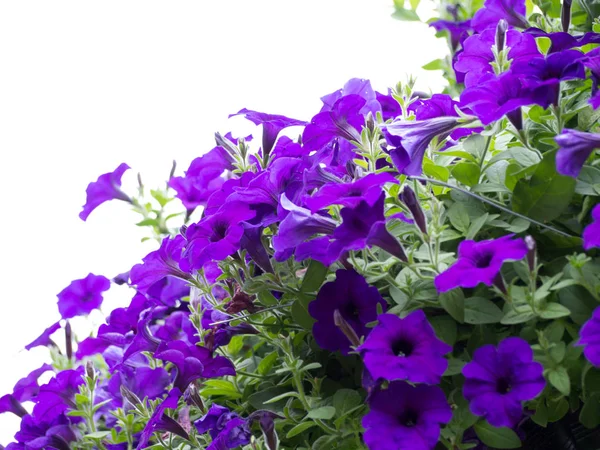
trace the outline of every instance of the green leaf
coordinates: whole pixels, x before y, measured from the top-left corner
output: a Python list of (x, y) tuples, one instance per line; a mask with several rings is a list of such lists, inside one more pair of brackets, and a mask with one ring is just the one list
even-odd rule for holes
[(479, 297), (473, 297), (465, 299), (465, 322), (471, 324), (486, 324), (497, 323), (501, 321), (503, 317), (503, 313), (501, 309), (491, 301), (487, 299)]
[(461, 183), (470, 187), (475, 185), (478, 183), (480, 174), (479, 166), (471, 162), (464, 162), (454, 165), (452, 171), (452, 176)]
[(448, 213), (448, 217), (453, 227), (458, 230), (466, 234), (470, 225), (470, 220), (469, 215), (466, 208), (462, 202), (456, 202), (449, 208)]
[(442, 59), (437, 59), (430, 62), (423, 66), (422, 67), (423, 70), (442, 70), (445, 68), (446, 64), (444, 60)]
[(551, 369), (547, 374), (549, 382), (560, 392), (567, 397), (570, 393), (570, 379), (567, 370), (561, 366), (555, 369)]
[(112, 433), (109, 431), (96, 431), (98, 432), (93, 432), (85, 435), (84, 438), (95, 439), (102, 439), (110, 435)]
[(474, 424), (474, 429), (477, 435), (482, 442), (487, 445), (499, 449), (513, 449), (521, 447), (521, 442), (517, 434), (512, 429), (505, 427), (494, 427), (485, 421)]
[(568, 411), (569, 407), (569, 403), (564, 397), (560, 397), (559, 401), (547, 399), (548, 413), (548, 422), (555, 422), (561, 419)]
[(479, 158), (483, 155), (486, 144), (486, 137), (479, 134), (473, 134), (465, 139), (462, 144), (464, 150), (473, 155)]
[(448, 169), (444, 167), (435, 165), (430, 163), (423, 163), (423, 172), (428, 176), (445, 182), (448, 181), (450, 173)]
[(307, 329), (311, 329), (315, 321), (309, 313), (308, 310), (308, 304), (313, 300), (305, 295), (300, 295), (294, 302), (291, 307), (291, 314), (293, 319), (296, 324), (301, 326)]
[(343, 416), (347, 412), (351, 410), (362, 403), (362, 399), (360, 394), (356, 391), (351, 389), (340, 389), (333, 395), (333, 406), (335, 410), (338, 417)]
[(265, 375), (269, 373), (273, 367), (278, 358), (278, 352), (274, 351), (263, 358), (257, 367), (257, 372), (262, 375)]
[(535, 315), (529, 306), (518, 306), (513, 309), (512, 307), (508, 310), (500, 322), (505, 325), (510, 325), (522, 323), (526, 322), (531, 319), (535, 318)]
[(466, 234), (466, 239), (471, 240), (473, 239), (485, 224), (490, 214), (486, 213), (476, 218), (470, 225)]
[(537, 424), (543, 427), (546, 427), (548, 423), (548, 409), (546, 405), (544, 400), (541, 400), (538, 404), (534, 414), (530, 418)]
[(327, 276), (328, 268), (318, 261), (314, 260), (311, 260), (302, 282), (301, 289), (305, 293), (318, 291), (326, 277)]
[(439, 296), (439, 300), (441, 305), (454, 319), (460, 323), (465, 323), (465, 302), (464, 295), (461, 289), (457, 288), (443, 293)]
[(316, 423), (312, 421), (308, 421), (310, 422), (303, 422), (299, 424), (294, 427), (286, 434), (286, 438), (291, 438), (295, 436), (316, 425)]
[(544, 319), (554, 319), (569, 316), (571, 313), (569, 309), (562, 305), (558, 303), (549, 303), (539, 312), (539, 316)]
[(577, 178), (576, 183), (575, 192), (579, 194), (584, 195), (596, 196), (600, 195), (600, 171), (597, 167), (587, 166), (583, 166), (579, 175)]
[(266, 290), (261, 290), (257, 295), (259, 301), (262, 305), (267, 306), (274, 306), (278, 304), (278, 300), (275, 297), (270, 291)]
[(435, 316), (429, 319), (430, 324), (432, 325), (438, 338), (450, 345), (454, 345), (456, 341), (458, 332), (457, 327), (455, 320), (451, 317), (444, 315), (438, 315), (440, 316)]
[(314, 419), (321, 419), (328, 420), (334, 417), (336, 412), (336, 408), (332, 406), (322, 406), (324, 407), (317, 408), (309, 411), (306, 417)]
[(392, 15), (391, 14), (392, 18), (402, 21), (420, 21), (420, 19), (416, 12), (412, 10), (401, 8), (397, 8), (395, 12)]
[(587, 428), (593, 429), (600, 425), (600, 393), (594, 393), (587, 399), (582, 408), (579, 417), (579, 422)]
[(515, 187), (512, 199), (512, 206), (514, 211), (536, 220), (546, 222), (554, 220), (567, 208), (575, 191), (575, 180), (571, 177), (559, 175), (555, 168), (555, 152), (547, 152), (542, 161), (537, 167), (533, 175), (529, 180), (523, 179), (519, 180)]

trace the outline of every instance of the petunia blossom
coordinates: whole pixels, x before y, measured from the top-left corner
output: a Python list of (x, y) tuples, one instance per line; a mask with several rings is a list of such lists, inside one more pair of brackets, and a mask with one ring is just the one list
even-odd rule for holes
[(86, 190), (87, 199), (82, 211), (80, 212), (79, 217), (84, 221), (86, 221), (91, 212), (106, 201), (117, 199), (130, 203), (133, 201), (120, 189), (121, 183), (121, 179), (125, 171), (130, 168), (126, 163), (121, 163), (114, 172), (110, 172), (102, 175), (96, 181), (89, 184)]
[(61, 328), (60, 322), (57, 322), (52, 325), (44, 330), (41, 335), (36, 338), (36, 339), (24, 347), (26, 350), (30, 350), (33, 348), (40, 346), (56, 346), (56, 344), (52, 341), (51, 336), (53, 334)]
[(92, 310), (100, 308), (103, 301), (102, 293), (110, 288), (110, 282), (106, 277), (97, 275), (90, 273), (85, 278), (72, 281), (70, 285), (64, 289), (57, 295), (58, 299), (58, 309), (63, 319), (71, 318), (76, 316), (89, 314)]
[(566, 50), (581, 47), (590, 44), (600, 44), (600, 33), (592, 32), (588, 32), (581, 35), (576, 35), (566, 32), (547, 32), (538, 28), (532, 27), (525, 30), (526, 33), (530, 34), (536, 38), (543, 37), (550, 39), (550, 46), (548, 50), (548, 54), (556, 53)]
[(236, 413), (231, 411), (227, 408), (213, 403), (207, 413), (202, 417), (193, 423), (200, 434), (209, 433), (213, 441), (207, 449), (213, 450), (232, 449), (248, 444), (251, 438), (250, 421), (243, 419)]
[(490, 27), (495, 27), (500, 19), (505, 19), (509, 25), (518, 28), (527, 28), (529, 24), (525, 16), (526, 12), (525, 0), (486, 0), (483, 7), (478, 10), (471, 21), (471, 24), (474, 30), (479, 33)]
[[(580, 337), (577, 345), (583, 346), (584, 350), (583, 352), (587, 360), (596, 367), (600, 367), (600, 307), (597, 307), (590, 318), (582, 327), (580, 331)], [(595, 208), (598, 210), (600, 217), (600, 205)]]
[(37, 420), (51, 421), (66, 411), (75, 407), (74, 395), (79, 392), (79, 385), (84, 384), (84, 370), (81, 366), (76, 369), (66, 370), (60, 372), (46, 384), (40, 386), (35, 405), (32, 414)]
[(482, 416), (492, 425), (498, 427), (514, 427), (523, 415), (522, 406), (523, 401), (534, 399), (544, 388), (545, 382), (543, 375), (543, 367), (540, 363), (533, 361), (533, 352), (529, 344), (524, 340), (518, 337), (510, 337), (501, 341), (497, 347), (493, 345), (485, 345), (475, 350), (472, 361), (463, 368), (463, 373), (465, 380), (463, 387), (463, 395), (469, 401), (471, 412), (478, 416)]
[(362, 424), (365, 429), (364, 440), (370, 450), (432, 450), (437, 444), (440, 433), (440, 425), (448, 423), (452, 417), (452, 411), (442, 390), (436, 386), (419, 385), (413, 386), (403, 381), (394, 381), (384, 390), (375, 390), (369, 398), (369, 405), (370, 411), (362, 418)]
[(600, 133), (593, 133), (571, 129), (563, 129), (563, 132), (554, 138), (559, 147), (556, 157), (556, 168), (558, 173), (575, 178), (578, 176), (583, 166), (594, 150), (600, 149)]
[(378, 325), (373, 329), (364, 342), (358, 349), (362, 356), (366, 368), (374, 379), (396, 380), (400, 379), (416, 383), (438, 384), (441, 380), (442, 375), (448, 367), (448, 362), (444, 355), (451, 351), (452, 347), (446, 344), (437, 338), (433, 329), (422, 310), (418, 310), (411, 313), (402, 319), (392, 314), (383, 314), (378, 316)]
[(165, 414), (165, 409), (177, 409), (178, 401), (182, 394), (180, 390), (174, 387), (168, 394), (163, 401), (159, 403), (157, 407), (143, 429), (138, 443), (137, 450), (141, 450), (148, 447), (152, 434), (156, 432), (165, 431), (179, 435), (185, 439), (189, 439), (188, 435), (182, 427), (173, 419)]
[(476, 242), (471, 240), (465, 240), (460, 243), (458, 249), (458, 258), (455, 263), (435, 278), (434, 283), (438, 292), (444, 292), (457, 287), (473, 288), (482, 283), (491, 286), (495, 281), (504, 262), (509, 261), (519, 260), (525, 257), (528, 251), (527, 246), (523, 240), (519, 238), (513, 239), (513, 235), (507, 235), (500, 238)]
[(588, 250), (595, 247), (600, 247), (600, 204), (595, 206), (591, 213), (593, 221), (584, 229), (583, 234), (583, 249)]
[(461, 21), (436, 20), (428, 24), (438, 32), (447, 31), (449, 34), (451, 46), (455, 51), (461, 43), (469, 36), (469, 32), (472, 31), (471, 20)]

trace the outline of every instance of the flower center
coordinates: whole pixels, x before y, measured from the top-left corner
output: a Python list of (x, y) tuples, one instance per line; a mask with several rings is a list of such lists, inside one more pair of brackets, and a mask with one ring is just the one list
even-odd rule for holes
[(418, 416), (417, 412), (411, 409), (409, 409), (404, 412), (398, 417), (400, 424), (406, 427), (412, 427), (416, 426), (418, 420)]
[(511, 391), (511, 387), (510, 380), (506, 377), (501, 377), (503, 378), (499, 378), (496, 382), (496, 391), (501, 394), (506, 394)]
[(395, 342), (392, 346), (392, 350), (395, 355), (399, 357), (406, 357), (410, 356), (414, 349), (414, 344), (404, 339), (402, 339)]
[(216, 242), (221, 240), (225, 238), (226, 233), (228, 229), (228, 224), (224, 222), (216, 222), (213, 227), (213, 234), (210, 238), (211, 242)]
[(348, 303), (344, 309), (344, 313), (343, 316), (350, 319), (359, 317), (359, 312), (355, 304), (351, 303)]
[(476, 256), (475, 261), (475, 266), (478, 268), (488, 268), (493, 257), (492, 253), (487, 252)]

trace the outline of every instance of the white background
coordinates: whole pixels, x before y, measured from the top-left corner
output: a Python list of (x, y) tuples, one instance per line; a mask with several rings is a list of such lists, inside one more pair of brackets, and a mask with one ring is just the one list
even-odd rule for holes
[[(321, 108), (319, 97), (340, 88), (349, 77), (369, 78), (380, 92), (404, 78), (408, 72), (418, 76), (421, 90), (439, 90), (443, 85), (440, 73), (421, 71), (420, 66), (447, 53), (446, 46), (426, 25), (392, 20), (392, 0), (238, 0), (158, 2), (154, 1), (59, 1), (7, 0), (0, 3), (0, 249), (0, 396), (11, 391), (15, 381), (50, 359), (45, 348), (27, 352), (20, 350), (58, 318), (55, 295), (71, 282), (92, 272), (110, 277), (127, 270), (154, 247), (139, 243), (145, 232), (133, 225), (138, 217), (122, 202), (107, 203), (91, 214), (86, 224), (78, 218), (88, 182), (126, 162), (134, 169), (124, 176), (124, 189), (135, 189), (135, 174), (139, 171), (149, 186), (167, 179), (172, 159), (178, 160), (180, 175), (192, 159), (214, 147), (213, 133), (236, 127), (243, 131), (250, 129), (241, 118), (227, 121), (227, 116), (243, 107), (308, 120)], [(18, 420), (10, 414), (0, 415), (0, 444), (8, 444), (18, 426)], [(105, 303), (105, 311), (130, 299), (127, 290), (112, 289)], [(423, 18), (431, 14), (431, 4), (425, 4), (420, 11)]]

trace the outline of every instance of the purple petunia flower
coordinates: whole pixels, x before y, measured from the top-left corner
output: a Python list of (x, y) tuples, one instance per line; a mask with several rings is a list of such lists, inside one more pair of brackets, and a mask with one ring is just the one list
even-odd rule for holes
[(145, 292), (153, 285), (167, 276), (172, 276), (184, 280), (188, 280), (192, 277), (180, 269), (179, 264), (182, 258), (182, 254), (186, 241), (180, 234), (174, 237), (165, 237), (162, 241), (159, 249), (150, 253), (143, 258), (143, 264), (138, 264), (132, 267), (130, 274), (131, 283), (136, 286), (141, 292)]
[(53, 334), (61, 328), (60, 322), (57, 322), (46, 329), (45, 329), (43, 333), (33, 341), (24, 347), (26, 350), (30, 350), (33, 348), (40, 346), (57, 346), (51, 339), (51, 335)]
[[(121, 392), (121, 385), (129, 391), (136, 395), (142, 402), (145, 398), (153, 400), (163, 395), (167, 386), (172, 382), (168, 372), (164, 368), (136, 367), (131, 367), (126, 365), (122, 365), (117, 373), (114, 374), (110, 379), (107, 386), (107, 393), (111, 395), (107, 397), (117, 401), (116, 407), (120, 407), (124, 404)], [(120, 399), (121, 403), (117, 404)]]
[(69, 442), (75, 441), (77, 437), (70, 425), (69, 419), (63, 414), (51, 420), (43, 421), (38, 421), (31, 415), (24, 416), (20, 425), (20, 429), (14, 436), (16, 443), (9, 444), (5, 449), (10, 450), (48, 449), (67, 450), (71, 449)]
[(381, 111), (383, 120), (386, 121), (401, 115), (402, 111), (400, 105), (396, 99), (391, 95), (391, 91), (389, 88), (387, 94), (376, 92), (376, 98), (381, 106)]
[(465, 240), (460, 243), (458, 249), (458, 259), (453, 265), (436, 277), (434, 283), (438, 292), (444, 292), (457, 287), (474, 288), (481, 282), (491, 287), (500, 272), (502, 265), (505, 261), (519, 260), (526, 256), (528, 249), (522, 238), (513, 239), (513, 235), (507, 235), (500, 238), (476, 242), (471, 240)]
[(208, 432), (213, 440), (211, 444), (207, 449), (213, 450), (232, 449), (248, 444), (251, 438), (250, 423), (246, 420), (240, 418), (238, 414), (229, 410), (228, 408), (213, 403), (206, 415), (197, 420), (194, 424), (198, 432), (202, 434)]
[(44, 364), (39, 368), (34, 370), (28, 375), (17, 382), (14, 387), (12, 394), (7, 394), (1, 397), (0, 398), (0, 414), (7, 412), (11, 412), (17, 416), (22, 417), (28, 414), (21, 404), (22, 402), (27, 401), (34, 400), (37, 396), (39, 392), (38, 378), (45, 372), (53, 370), (52, 366), (48, 364)]
[(374, 379), (396, 380), (401, 379), (416, 383), (438, 384), (449, 363), (444, 355), (451, 351), (452, 347), (439, 340), (422, 310), (418, 310), (411, 313), (402, 319), (392, 314), (383, 314), (378, 316), (379, 324), (373, 329), (364, 342), (358, 349), (362, 356), (366, 368)]
[(522, 402), (536, 397), (544, 388), (543, 366), (539, 363), (533, 361), (533, 352), (529, 344), (523, 339), (516, 337), (510, 337), (501, 341), (498, 346), (486, 345), (475, 350), (472, 361), (463, 368), (465, 379), (463, 394), (470, 404), (470, 409), (473, 414), (484, 417), (492, 425), (498, 427), (504, 426), (513, 427), (522, 417)]
[(440, 433), (440, 425), (448, 423), (452, 416), (452, 411), (443, 392), (439, 387), (423, 385), (412, 386), (404, 381), (396, 381), (391, 383), (386, 390), (374, 390), (369, 399), (370, 411), (363, 417), (362, 424), (365, 429), (364, 440), (370, 450), (432, 450), (437, 444)]
[(450, 38), (452, 49), (456, 50), (462, 41), (463, 42), (469, 35), (469, 33), (472, 29), (471, 24), (471, 20), (461, 21), (460, 22), (444, 20), (437, 20), (429, 24), (429, 26), (433, 27), (437, 32), (448, 31)]
[(590, 44), (600, 44), (600, 33), (588, 32), (582, 35), (575, 36), (567, 32), (546, 32), (538, 28), (533, 27), (525, 30), (525, 32), (535, 37), (545, 37), (551, 40), (551, 44), (548, 53), (550, 54)]
[(204, 330), (210, 330), (209, 334), (205, 336), (205, 344), (210, 351), (222, 346), (228, 345), (233, 336), (245, 334), (258, 334), (258, 331), (248, 323), (242, 322), (234, 326), (228, 322), (214, 324), (217, 322), (228, 320), (232, 318), (229, 314), (213, 309), (209, 303), (205, 301), (202, 306), (203, 306), (201, 325)]
[(324, 284), (319, 291), (315, 300), (308, 304), (309, 314), (317, 321), (313, 326), (313, 334), (316, 342), (321, 348), (332, 351), (340, 350), (344, 354), (348, 354), (351, 349), (349, 340), (334, 323), (334, 313), (336, 309), (352, 328), (358, 337), (368, 335), (371, 330), (365, 325), (377, 319), (377, 304), (385, 310), (387, 305), (375, 287), (370, 286), (362, 276), (353, 270), (337, 270), (335, 281)]
[[(597, 48), (585, 54), (585, 56), (582, 61), (585, 66), (590, 69), (591, 73), (592, 85), (592, 95), (589, 102), (594, 109), (600, 108), (600, 48)], [(598, 33), (598, 41), (600, 44), (600, 33)]]
[(600, 247), (600, 205), (596, 205), (592, 211), (593, 222), (586, 227), (583, 232), (583, 247), (585, 250), (589, 250), (594, 247)]
[(65, 370), (59, 373), (45, 385), (40, 386), (35, 406), (32, 414), (36, 420), (47, 422), (52, 420), (68, 410), (75, 407), (74, 396), (79, 391), (78, 386), (84, 383), (84, 368), (80, 367), (72, 370)]
[(58, 309), (63, 319), (71, 318), (76, 316), (89, 314), (92, 310), (100, 308), (103, 300), (102, 292), (107, 291), (110, 287), (110, 282), (106, 277), (95, 275), (90, 273), (85, 278), (72, 281), (70, 285), (64, 289), (57, 295), (58, 299)]
[(173, 177), (169, 180), (168, 185), (177, 192), (176, 197), (180, 199), (187, 210), (190, 211), (199, 206), (205, 206), (210, 195), (221, 188), (225, 181), (222, 175), (225, 172), (233, 169), (233, 159), (223, 147), (217, 146), (205, 154), (193, 160), (185, 173), (185, 177)]
[[(600, 307), (597, 307), (594, 311), (591, 318), (583, 325), (580, 331), (580, 338), (577, 344), (578, 345), (584, 346), (584, 354), (588, 361), (596, 367), (600, 367)], [(600, 205), (595, 208), (600, 214)]]
[(525, 16), (526, 12), (525, 0), (486, 0), (483, 7), (476, 12), (471, 22), (473, 29), (477, 32), (483, 32), (486, 28), (491, 27), (495, 28), (499, 20), (505, 19), (509, 25), (518, 28), (527, 28), (529, 24)]
[(373, 89), (369, 80), (357, 78), (353, 78), (346, 82), (343, 88), (322, 97), (323, 106), (320, 112), (324, 112), (333, 110), (336, 102), (344, 96), (353, 95), (357, 95), (361, 97), (365, 100), (365, 103), (360, 110), (361, 114), (365, 115), (370, 112), (374, 115), (382, 109), (377, 93)]
[(305, 205), (314, 213), (323, 208), (335, 204), (355, 208), (363, 199), (370, 207), (380, 198), (382, 186), (386, 183), (397, 183), (397, 180), (391, 175), (387, 173), (371, 174), (350, 183), (330, 183), (323, 186), (313, 195), (304, 199)]
[(103, 174), (96, 181), (89, 184), (86, 190), (87, 199), (82, 211), (78, 216), (84, 221), (86, 221), (91, 212), (106, 201), (117, 199), (131, 203), (133, 201), (120, 189), (121, 183), (121, 179), (125, 171), (131, 168), (123, 162), (114, 172)]
[(600, 149), (600, 133), (590, 133), (582, 131), (570, 129), (564, 129), (562, 133), (556, 136), (555, 139), (559, 147), (556, 157), (556, 169), (558, 173), (575, 178), (577, 177), (586, 161), (595, 149)]
[(212, 215), (204, 218), (200, 222), (190, 225), (185, 232), (185, 237), (188, 243), (183, 255), (184, 259), (180, 263), (180, 267), (186, 272), (191, 272), (191, 270), (200, 269), (205, 265), (213, 261), (223, 260), (240, 249), (240, 241), (244, 231), (243, 222), (255, 217), (255, 212), (249, 209), (248, 205), (240, 202), (232, 202), (227, 204)]
[(270, 114), (249, 110), (245, 108), (236, 113), (229, 116), (230, 117), (240, 115), (244, 115), (244, 117), (252, 122), (256, 125), (262, 125), (263, 129), (262, 140), (262, 151), (264, 155), (269, 155), (274, 145), (281, 130), (293, 126), (303, 126), (307, 124), (307, 122), (295, 119), (293, 119), (280, 115)]
[(189, 439), (189, 437), (183, 428), (174, 420), (165, 414), (165, 409), (177, 409), (178, 401), (182, 394), (177, 388), (173, 388), (168, 394), (166, 398), (158, 405), (150, 419), (148, 421), (142, 432), (138, 443), (137, 450), (141, 450), (147, 447), (151, 437), (154, 432), (165, 431), (179, 435), (185, 439)]

